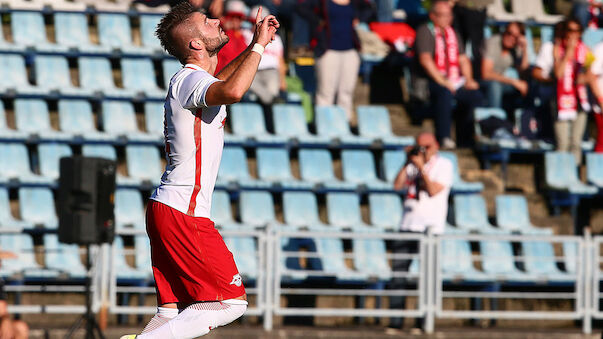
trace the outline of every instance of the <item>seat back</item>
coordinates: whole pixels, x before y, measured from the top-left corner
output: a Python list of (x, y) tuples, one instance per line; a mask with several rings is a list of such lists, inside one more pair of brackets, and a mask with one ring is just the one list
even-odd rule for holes
[(555, 274), (559, 272), (557, 267), (553, 245), (549, 242), (541, 241), (522, 241), (522, 247), (524, 259), (525, 270), (529, 273), (540, 274)]
[(253, 137), (259, 135), (267, 134), (262, 107), (258, 104), (252, 103), (238, 103), (230, 106), (230, 118), (233, 134), (248, 137)]
[(386, 248), (384, 239), (355, 239), (352, 241), (353, 247), (354, 268), (359, 272), (378, 277), (381, 279), (388, 279), (392, 273), (388, 261)]
[(572, 183), (579, 182), (577, 174), (575, 158), (572, 153), (566, 152), (559, 152), (555, 151), (545, 153), (545, 176), (546, 184), (551, 187), (569, 187)]
[(145, 124), (146, 132), (157, 135), (164, 135), (164, 104), (156, 102), (148, 102), (144, 104), (145, 116)]
[(406, 153), (400, 150), (387, 150), (383, 152), (382, 170), (383, 168), (383, 176), (387, 182), (393, 183), (397, 175), (406, 162)]
[(33, 240), (29, 234), (3, 234), (0, 238), (0, 247), (4, 251), (12, 252), (18, 255), (16, 259), (6, 260), (2, 260), (2, 267), (0, 267), (0, 272), (8, 272), (12, 273), (21, 271), (25, 269), (36, 269), (41, 267), (35, 260)]
[(256, 151), (256, 155), (259, 178), (268, 181), (279, 181), (292, 180), (294, 179), (291, 172), (289, 161), (288, 150), (281, 148), (258, 148)]
[(112, 145), (82, 145), (82, 155), (90, 157), (98, 157), (116, 161), (117, 159), (117, 155), (115, 149)]
[(275, 131), (276, 134), (282, 136), (291, 138), (293, 137), (309, 135), (307, 123), (306, 122), (305, 113), (301, 105), (287, 104), (276, 104), (272, 106), (272, 113)]
[(397, 229), (402, 219), (403, 215), (402, 202), (399, 195), (390, 193), (373, 193), (368, 196), (370, 212), (370, 223), (381, 228), (386, 228)]
[(118, 135), (123, 134), (136, 133), (140, 132), (138, 128), (133, 105), (131, 102), (107, 100), (102, 102), (102, 125), (105, 132)]
[(452, 238), (444, 238), (441, 242), (440, 256), (442, 260), (442, 270), (446, 273), (467, 273), (475, 270), (473, 263), (471, 250), (469, 242), (465, 240)]
[(99, 44), (116, 48), (123, 47), (128, 47), (133, 45), (130, 24), (127, 14), (123, 13), (101, 13), (97, 15), (97, 20), (99, 32)]
[(212, 198), (211, 209), (211, 218), (215, 223), (220, 225), (224, 223), (230, 223), (234, 222), (232, 215), (230, 199), (228, 193), (220, 190), (221, 191), (214, 191)]
[(494, 240), (495, 241), (480, 241), (480, 249), (482, 257), (482, 268), (486, 273), (495, 274), (512, 274), (517, 272), (514, 262), (514, 257), (511, 242)]
[(7, 178), (17, 178), (32, 175), (32, 172), (30, 168), (30, 161), (28, 152), (26, 147), (24, 144), (14, 143), (0, 143), (0, 165), (1, 171), (0, 176)]
[(92, 113), (92, 109), (90, 104), (87, 100), (71, 99), (63, 99), (58, 101), (59, 126), (61, 131), (83, 134), (87, 132), (97, 132), (94, 122), (94, 117)]
[(144, 15), (140, 15), (140, 23), (141, 41), (143, 46), (155, 49), (160, 49), (162, 48), (158, 39), (155, 34), (155, 31), (162, 17), (161, 15), (142, 14)]
[(92, 90), (111, 90), (116, 88), (113, 76), (111, 65), (108, 59), (103, 57), (81, 57), (78, 59), (79, 77), (80, 87)]
[(343, 180), (356, 183), (364, 183), (378, 180), (376, 175), (374, 158), (370, 151), (360, 150), (343, 150), (341, 154), (343, 174)]
[(123, 86), (124, 88), (138, 91), (158, 90), (154, 68), (151, 59), (131, 58), (122, 58), (121, 61)]
[(563, 254), (565, 267), (565, 271), (569, 273), (577, 273), (580, 263), (578, 263), (579, 257), (578, 253), (579, 249), (578, 243), (576, 242), (565, 241), (562, 245), (563, 249)]
[(363, 224), (361, 214), (358, 195), (355, 193), (344, 193), (327, 193), (327, 206), (328, 220), (330, 224), (341, 227), (350, 227), (355, 229), (359, 227), (359, 225)]
[(553, 41), (554, 31), (553, 26), (541, 26), (540, 29), (540, 35), (541, 45), (547, 42), (551, 42)]
[(243, 277), (247, 277), (253, 279), (257, 278), (259, 269), (257, 245), (254, 238), (249, 236), (231, 236), (227, 235), (223, 237), (228, 248), (233, 254), (236, 266), (240, 268), (240, 272)]
[(482, 229), (489, 225), (486, 205), (482, 196), (477, 194), (467, 194), (463, 195), (454, 195), (454, 208), (455, 222), (458, 227), (469, 229)]
[(586, 176), (589, 183), (595, 184), (601, 188), (603, 181), (603, 154), (599, 153), (588, 153), (586, 156)]
[(275, 215), (273, 199), (269, 192), (263, 191), (244, 191), (240, 193), (239, 203), (240, 215), (243, 223), (255, 226), (262, 226), (275, 221)]
[(247, 162), (245, 152), (242, 147), (224, 147), (221, 160), (220, 167), (218, 172), (218, 176), (220, 179), (228, 181), (244, 179), (249, 179), (250, 177), (247, 165)]
[(48, 143), (38, 145), (38, 150), (40, 173), (45, 177), (50, 178), (54, 180), (58, 179), (60, 174), (60, 159), (63, 157), (69, 157), (73, 155), (71, 148), (66, 144)]
[(11, 13), (11, 27), (13, 39), (16, 43), (27, 46), (34, 46), (47, 42), (44, 20), (41, 12), (25, 11), (19, 11)]
[(474, 111), (474, 123), (475, 133), (477, 137), (482, 137), (484, 136), (481, 130), (480, 121), (493, 117), (501, 119), (506, 120), (506, 115), (505, 111), (500, 108), (492, 107), (476, 107)]
[(68, 63), (66, 58), (62, 56), (56, 56), (40, 55), (35, 57), (35, 73), (36, 83), (38, 87), (53, 89), (59, 89), (73, 87), (70, 76)]
[(342, 107), (336, 106), (317, 106), (316, 109), (315, 119), (317, 134), (320, 135), (330, 137), (337, 137), (350, 136), (351, 134), (350, 129), (345, 112)]
[(54, 22), (55, 36), (57, 43), (64, 46), (75, 47), (90, 45), (88, 25), (86, 14), (73, 12), (58, 12), (54, 14)]
[(323, 182), (333, 180), (335, 179), (331, 155), (328, 150), (310, 149), (301, 149), (298, 154), (301, 178), (305, 181), (314, 182)]
[(57, 234), (44, 234), (45, 265), (47, 268), (56, 269), (73, 273), (81, 274), (85, 272), (85, 268), (80, 259), (79, 248), (78, 244), (67, 244), (59, 243)]
[(56, 213), (55, 202), (52, 191), (48, 188), (36, 187), (23, 187), (19, 189), (19, 207), (21, 218), (33, 224), (42, 224), (48, 227), (56, 227), (58, 218)]
[(142, 145), (127, 145), (126, 150), (127, 170), (129, 176), (137, 179), (155, 181), (162, 177), (163, 171), (161, 164), (161, 159), (159, 151), (156, 146)]
[(283, 210), (285, 223), (289, 225), (298, 226), (311, 226), (320, 223), (318, 207), (316, 196), (311, 192), (283, 192)]
[(498, 226), (509, 229), (520, 230), (523, 226), (530, 225), (530, 223), (527, 202), (524, 196), (516, 195), (498, 195), (496, 198), (496, 222)]
[(10, 205), (10, 201), (8, 191), (8, 189), (4, 187), (0, 187), (0, 227), (2, 226), (4, 221), (13, 220), (14, 220), (14, 218), (11, 211)]
[(456, 183), (462, 182), (462, 180), (460, 176), (458, 163), (458, 159), (455, 153), (446, 151), (440, 151), (439, 155), (451, 161), (452, 162), (453, 176), (453, 185)]
[(350, 271), (345, 262), (345, 254), (342, 240), (337, 238), (330, 237), (326, 238), (315, 237), (313, 240), (316, 246), (316, 251), (319, 256), (323, 271), (327, 273), (333, 273), (336, 275), (340, 273), (346, 273)]
[(357, 106), (358, 126), (359, 135), (374, 138), (379, 138), (392, 135), (392, 128), (389, 113), (386, 107), (382, 106)]
[(50, 117), (47, 104), (44, 100), (38, 99), (15, 99), (14, 105), (16, 126), (18, 130), (31, 133), (44, 132), (52, 130), (50, 123)]
[(13, 87), (18, 89), (20, 87), (27, 87), (31, 86), (28, 80), (27, 76), (27, 72), (24, 59), (21, 55), (13, 54), (4, 54), (0, 56), (0, 74), (2, 75), (0, 78), (0, 84), (7, 87)]
[(136, 189), (128, 189), (120, 188), (115, 190), (115, 200), (114, 209), (115, 219), (117, 227), (121, 228), (128, 224), (135, 228), (144, 228), (145, 223), (143, 203), (141, 193)]
[(146, 235), (134, 235), (135, 257), (135, 265), (137, 269), (150, 274), (152, 273), (151, 253), (150, 242), (150, 238)]
[(179, 61), (178, 61), (174, 59), (166, 59), (162, 61), (163, 76), (164, 82), (164, 88), (169, 88), (169, 84), (172, 77), (174, 75), (183, 68), (182, 67), (182, 66)]

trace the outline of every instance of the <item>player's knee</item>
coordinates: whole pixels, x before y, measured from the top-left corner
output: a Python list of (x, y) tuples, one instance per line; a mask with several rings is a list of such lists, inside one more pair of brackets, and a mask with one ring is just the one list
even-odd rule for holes
[(231, 299), (223, 301), (230, 306), (226, 309), (225, 309), (219, 325), (217, 326), (223, 326), (230, 323), (239, 318), (246, 312), (248, 305), (247, 301), (239, 299)]

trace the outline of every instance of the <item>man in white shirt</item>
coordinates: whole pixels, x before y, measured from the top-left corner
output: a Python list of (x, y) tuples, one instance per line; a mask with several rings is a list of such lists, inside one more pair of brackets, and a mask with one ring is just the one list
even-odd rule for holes
[(238, 102), (249, 88), (259, 65), (265, 46), (274, 39), (279, 23), (273, 15), (261, 20), (261, 9), (256, 19), (254, 37), (247, 49), (213, 77), (217, 63), (217, 53), (228, 41), (228, 36), (221, 30), (219, 19), (211, 19), (197, 10), (186, 1), (175, 7), (160, 20), (156, 33), (163, 47), (185, 66), (171, 78), (165, 104), (165, 141), (167, 164), (159, 186), (153, 194), (147, 208), (147, 231), (151, 242), (152, 262), (158, 302), (158, 311), (139, 336), (129, 335), (121, 338), (138, 338), (195, 338), (209, 333), (211, 329), (228, 324), (243, 315), (247, 307), (245, 290), (232, 255), (210, 219), (211, 200), (223, 149), (226, 114), (225, 105)]
[[(438, 154), (439, 144), (433, 134), (424, 132), (418, 135), (416, 139), (416, 145), (407, 151), (407, 162), (400, 170), (394, 182), (394, 188), (398, 190), (406, 188), (407, 192), (404, 202), (404, 212), (400, 227), (400, 232), (423, 234), (430, 230), (434, 234), (442, 234), (445, 228), (448, 205), (448, 199), (453, 179), (453, 166), (450, 160), (442, 157)], [(410, 240), (392, 241), (392, 253), (397, 254), (418, 254), (418, 241)], [(393, 259), (393, 272), (407, 272), (412, 260), (406, 259)], [(405, 297), (390, 297), (390, 309), (405, 309)], [(389, 288), (398, 290), (406, 288), (406, 278), (395, 277), (391, 281)], [(391, 318), (389, 328), (400, 329), (403, 324), (403, 318)], [(422, 327), (418, 323), (416, 327)]]

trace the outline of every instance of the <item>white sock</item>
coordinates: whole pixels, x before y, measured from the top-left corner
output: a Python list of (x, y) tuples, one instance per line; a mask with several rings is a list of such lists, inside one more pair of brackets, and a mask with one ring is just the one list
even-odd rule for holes
[(166, 323), (178, 315), (179, 311), (177, 308), (157, 307), (157, 313), (151, 319), (140, 334), (149, 332), (157, 328)]
[(193, 304), (184, 309), (174, 318), (155, 329), (137, 336), (137, 339), (189, 339), (198, 337), (209, 333), (211, 329), (228, 324), (235, 320), (243, 315), (247, 308), (247, 301), (236, 299), (231, 299), (221, 302), (205, 302)]

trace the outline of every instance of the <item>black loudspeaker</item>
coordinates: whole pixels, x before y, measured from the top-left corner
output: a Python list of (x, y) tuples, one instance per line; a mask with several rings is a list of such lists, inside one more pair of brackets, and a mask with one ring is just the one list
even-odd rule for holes
[(115, 231), (114, 224), (114, 195), (115, 191), (116, 163), (108, 159), (89, 157), (75, 156), (73, 157), (65, 157), (60, 159), (60, 173), (58, 195), (59, 226), (58, 230), (59, 242), (83, 245), (91, 244), (112, 243)]

